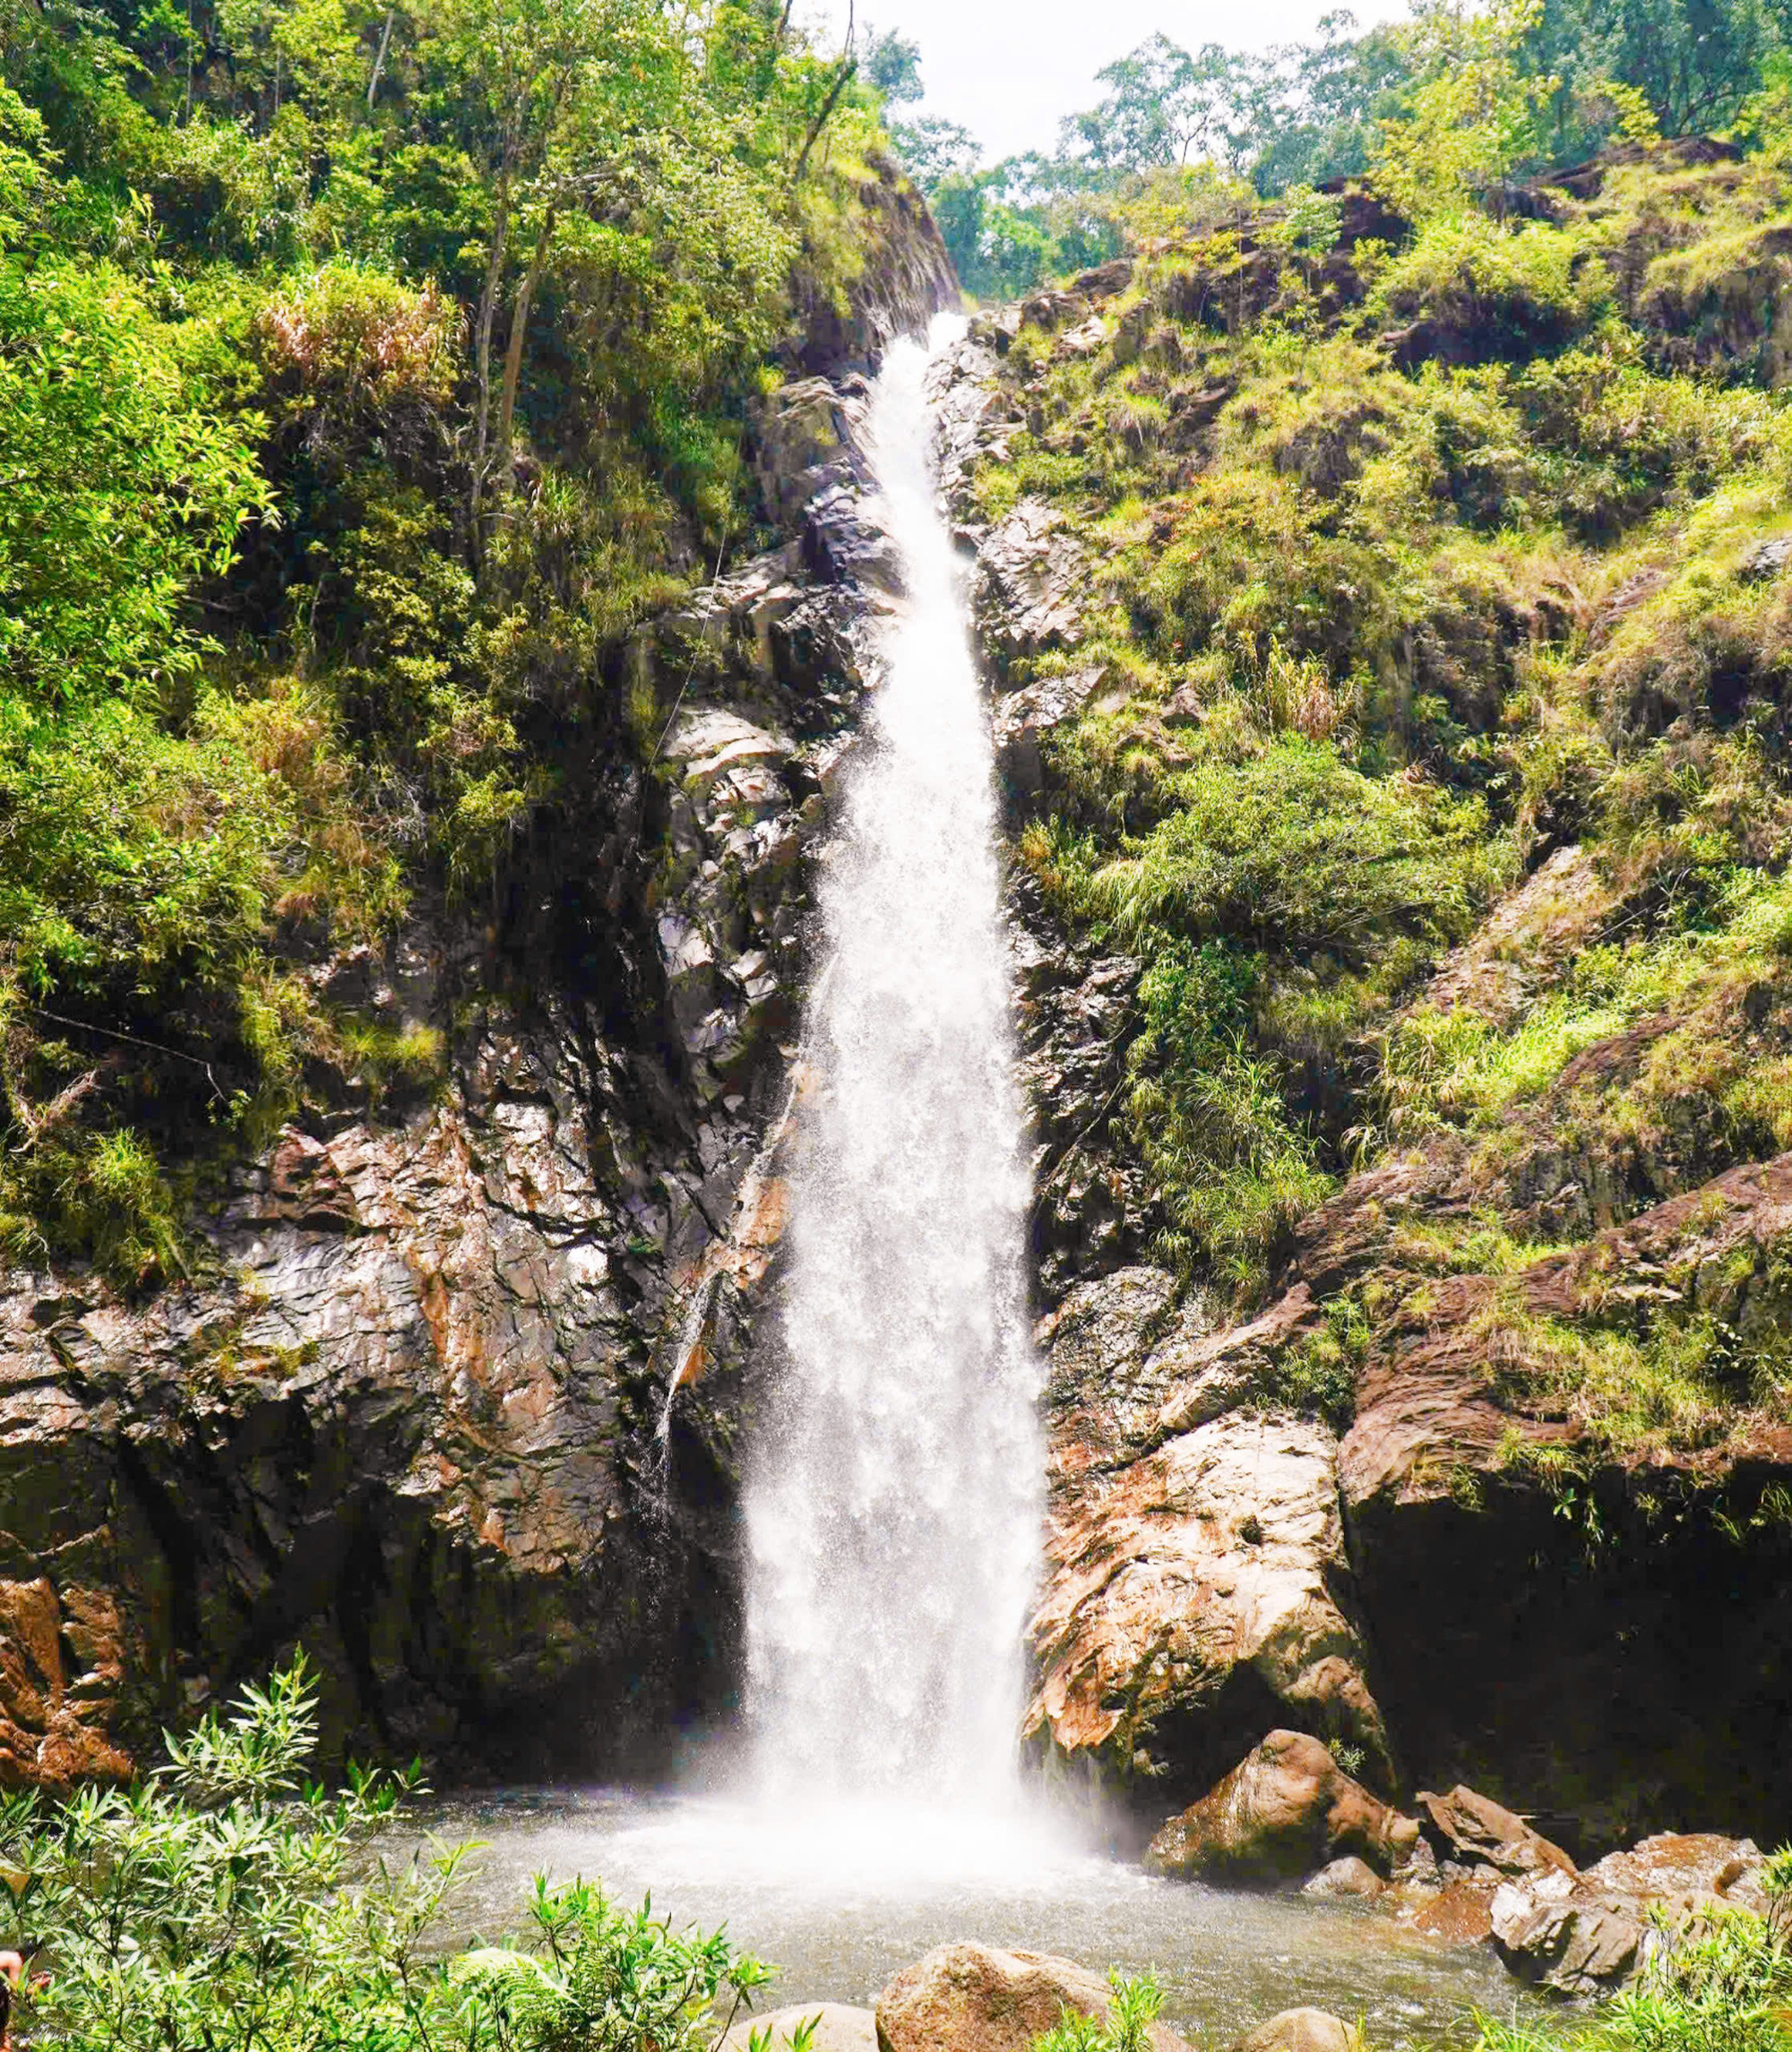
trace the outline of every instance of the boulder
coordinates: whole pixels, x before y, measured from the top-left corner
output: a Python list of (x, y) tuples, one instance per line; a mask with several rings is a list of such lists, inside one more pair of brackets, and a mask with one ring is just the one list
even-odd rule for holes
[(1633, 1905), (1578, 1893), (1567, 1877), (1558, 1873), (1528, 1884), (1505, 1883), (1495, 1892), (1490, 1908), (1492, 1936), (1508, 1967), (1523, 1978), (1567, 1996), (1592, 1995), (1630, 1976), (1644, 1955), (1646, 1926)]
[(1161, 1829), (1149, 1847), (1146, 1864), (1155, 1872), (1186, 1877), (1243, 1879), (1297, 1875), (1324, 1861), (1351, 1853), (1383, 1872), (1402, 1859), (1418, 1837), (1419, 1824), (1386, 1806), (1344, 1773), (1323, 1744), (1305, 1733), (1277, 1729), (1203, 1798)]
[(876, 2016), (872, 2010), (830, 2003), (789, 2005), (762, 2016), (743, 2016), (725, 2033), (717, 2052), (747, 2052), (755, 2035), (762, 2033), (769, 2052), (788, 2052), (801, 2026), (814, 2023), (810, 2052), (877, 2052)]
[(1578, 1872), (1568, 1855), (1533, 1830), (1522, 1818), (1488, 1798), (1460, 1784), (1445, 1797), (1421, 1791), (1417, 1799), (1426, 1832), (1442, 1858), (1474, 1871), (1484, 1867), (1503, 1875), (1539, 1875), (1555, 1871), (1572, 1880)]
[(1233, 2042), (1227, 2052), (1354, 2052), (1362, 2044), (1359, 2035), (1336, 2017), (1312, 2006), (1280, 2013)]
[[(1338, 1512), (1334, 1435), (1320, 1422), (1228, 1408), (1248, 1390), (1252, 1335), (1234, 1332), (1229, 1349), (1175, 1327), (1133, 1371), (1100, 1393), (1073, 1387), (1058, 1372), (1061, 1349), (1088, 1345), (1061, 1326), (1047, 1401), (1052, 1435), (1047, 1582), (1031, 1628), (1038, 1682), (1025, 1729), (1063, 1757), (1090, 1753), (1124, 1775), (1150, 1772), (1185, 1803), (1210, 1785), (1267, 1726), (1299, 1720), (1347, 1734), (1385, 1778), (1393, 1778), (1387, 1733), (1368, 1682), (1368, 1650), (1350, 1602), (1350, 1571)], [(1139, 1415), (1155, 1393), (1155, 1415)]]
[(1607, 1857), (1580, 1876), (1555, 1867), (1530, 1870), (1500, 1884), (1490, 1902), (1491, 1936), (1513, 1972), (1559, 1993), (1579, 1996), (1601, 1992), (1628, 1978), (1647, 1960), (1653, 1942), (1651, 1915), (1662, 1910), (1683, 1921), (1714, 1907), (1739, 1904), (1760, 1911), (1767, 1901), (1760, 1882), (1765, 1863), (1753, 1843), (1710, 1834), (1661, 1834)]
[(1348, 1855), (1333, 1861), (1311, 1876), (1303, 1886), (1303, 1894), (1319, 1897), (1361, 1897), (1373, 1900), (1383, 1893), (1387, 1884), (1366, 1861), (1355, 1855)]
[[(1065, 2011), (1105, 2020), (1112, 1993), (1105, 1979), (1069, 1960), (1028, 1952), (1008, 1952), (965, 1942), (937, 1948), (892, 1980), (878, 1997), (875, 2013), (878, 2052), (1030, 2052), (1035, 2039), (1057, 2024)], [(1153, 2052), (1188, 2052), (1182, 2040), (1165, 2025), (1153, 2024), (1150, 2034)]]
[(1760, 1911), (1767, 1906), (1762, 1879), (1766, 1860), (1754, 1842), (1711, 1833), (1692, 1834), (1666, 1833), (1650, 1837), (1627, 1850), (1611, 1853), (1586, 1871), (1581, 1879), (1587, 1888), (1684, 1908), (1702, 1907), (1715, 1896)]

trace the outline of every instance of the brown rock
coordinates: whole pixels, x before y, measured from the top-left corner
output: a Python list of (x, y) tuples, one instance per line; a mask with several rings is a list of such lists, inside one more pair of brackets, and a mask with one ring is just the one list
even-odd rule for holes
[(1148, 1849), (1147, 1865), (1159, 1873), (1219, 1879), (1297, 1875), (1340, 1855), (1354, 1854), (1384, 1871), (1402, 1858), (1418, 1838), (1418, 1824), (1390, 1808), (1342, 1772), (1323, 1744), (1306, 1734), (1279, 1729), (1268, 1735), (1259, 1746), (1202, 1800), (1163, 1827)]
[(1316, 2008), (1304, 2007), (1279, 2013), (1234, 2042), (1227, 2052), (1354, 2052), (1361, 2041), (1357, 2034), (1336, 2017)]
[(1048, 1360), (1050, 1516), (1046, 1584), (1030, 1629), (1038, 1682), (1024, 1729), (1061, 1756), (1092, 1755), (1124, 1777), (1150, 1771), (1172, 1801), (1187, 1801), (1212, 1784), (1268, 1725), (1299, 1721), (1344, 1732), (1391, 1780), (1390, 1741), (1369, 1682), (1366, 1639), (1351, 1602), (1352, 1577), (1338, 1506), (1335, 1436), (1320, 1422), (1240, 1408), (1268, 1355), (1297, 1336), (1312, 1310), (1300, 1291), (1262, 1318), (1218, 1336), (1198, 1299), (1177, 1306), (1173, 1278), (1161, 1270), (1132, 1267), (1077, 1288), (1040, 1332)]
[(1305, 1882), (1302, 1892), (1319, 1897), (1359, 1897), (1374, 1900), (1383, 1892), (1387, 1884), (1366, 1862), (1353, 1854), (1333, 1860)]
[(1441, 1855), (1473, 1867), (1485, 1867), (1507, 1875), (1538, 1875), (1555, 1870), (1572, 1879), (1578, 1872), (1569, 1856), (1537, 1832), (1516, 1814), (1460, 1784), (1446, 1797), (1421, 1791), (1417, 1801)]
[(748, 2052), (754, 2035), (763, 2032), (768, 2052), (788, 2052), (797, 2030), (813, 2022), (812, 2052), (877, 2052), (876, 2015), (871, 2010), (838, 2004), (822, 2003), (789, 2005), (762, 2016), (742, 2016), (721, 2039), (717, 2052)]
[(1756, 1909), (1765, 1906), (1761, 1877), (1766, 1862), (1753, 1841), (1731, 1839), (1719, 1834), (1667, 1834), (1650, 1837), (1627, 1850), (1609, 1854), (1585, 1872), (1581, 1881), (1588, 1889), (1631, 1896), (1643, 1902), (1658, 1901), (1694, 1907), (1715, 1896)]
[[(1036, 2038), (1055, 2026), (1066, 2010), (1089, 2017), (1106, 2018), (1112, 1992), (1105, 1979), (1076, 1963), (1047, 1954), (1002, 1951), (967, 1942), (939, 1947), (892, 1980), (878, 1997), (875, 2013), (878, 2052), (1030, 2052)], [(1159, 2023), (1150, 2031), (1154, 2052), (1188, 2052), (1182, 2039)]]

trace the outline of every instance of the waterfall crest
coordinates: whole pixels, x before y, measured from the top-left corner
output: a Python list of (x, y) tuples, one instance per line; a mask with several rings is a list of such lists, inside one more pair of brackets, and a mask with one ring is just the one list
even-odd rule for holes
[(1026, 1320), (1024, 1235), (1029, 1193), (1013, 1053), (988, 723), (970, 647), (962, 573), (935, 494), (926, 349), (904, 341), (891, 349), (872, 402), (871, 441), (882, 519), (900, 556), (908, 593), (883, 631), (882, 679), (823, 868), (819, 896), (823, 944), (806, 1037), (815, 1088), (799, 1120), (780, 1380), (747, 1481), (748, 1718), (762, 1789), (778, 1797), (998, 1802), (1013, 1788), (1025, 1617), (1037, 1569), (1043, 1503), (1043, 1442), (1035, 1410), (1038, 1377)]

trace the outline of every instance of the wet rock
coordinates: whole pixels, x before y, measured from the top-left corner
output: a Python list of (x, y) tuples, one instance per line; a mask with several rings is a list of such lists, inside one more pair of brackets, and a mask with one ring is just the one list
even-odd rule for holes
[[(1055, 2026), (1065, 2010), (1099, 2020), (1107, 2016), (1112, 1991), (1102, 1977), (1065, 1959), (1028, 1952), (1002, 1951), (970, 1942), (941, 1946), (892, 1980), (877, 1998), (875, 2015), (879, 2052), (1030, 2052), (1035, 2039)], [(1182, 2040), (1166, 2026), (1155, 2023), (1149, 2035), (1154, 2052), (1185, 2052)]]
[(1081, 637), (1081, 605), (1088, 573), (1084, 549), (1066, 530), (1063, 514), (1039, 499), (1023, 498), (978, 548), (975, 609), (985, 651), (998, 675), (1007, 677), (1017, 661), (1051, 651), (1073, 648)]
[(1280, 2013), (1233, 2042), (1227, 2052), (1356, 2052), (1360, 2043), (1357, 2034), (1339, 2019), (1316, 2008), (1305, 2007)]
[(876, 2016), (874, 2011), (837, 2003), (790, 2005), (761, 2016), (743, 2016), (720, 2039), (717, 2052), (749, 2052), (754, 2035), (761, 2034), (769, 2052), (790, 2052), (798, 2030), (812, 2025), (811, 2052), (877, 2052)]
[(26, 1581), (0, 1580), (0, 1789), (40, 1787), (64, 1793), (82, 1781), (122, 1780), (130, 1774), (133, 1762), (112, 1740), (126, 1654), (118, 1605), (110, 1591), (69, 1584), (58, 1591), (47, 1576)]
[(770, 511), (780, 525), (794, 526), (811, 502), (828, 489), (869, 484), (870, 471), (863, 452), (865, 410), (827, 378), (809, 377), (780, 386), (762, 406), (755, 420), (755, 465)]
[(1383, 1893), (1388, 1884), (1363, 1859), (1351, 1854), (1330, 1863), (1303, 1884), (1304, 1894), (1325, 1898), (1357, 1897), (1374, 1900)]
[(1388, 1736), (1368, 1682), (1366, 1644), (1350, 1607), (1350, 1573), (1338, 1508), (1334, 1436), (1320, 1423), (1233, 1409), (1247, 1395), (1258, 1333), (1208, 1334), (1198, 1304), (1173, 1318), (1153, 1272), (1130, 1271), (1073, 1293), (1047, 1331), (1050, 1505), (1045, 1588), (1030, 1631), (1038, 1683), (1023, 1729), (1061, 1760), (1089, 1756), (1123, 1782), (1147, 1772), (1173, 1797), (1209, 1784), (1266, 1723), (1293, 1713), (1349, 1737), (1391, 1777)]
[(1205, 1797), (1163, 1827), (1151, 1842), (1146, 1864), (1158, 1872), (1180, 1877), (1231, 1880), (1296, 1875), (1333, 1858), (1352, 1854), (1384, 1872), (1399, 1861), (1418, 1836), (1418, 1824), (1390, 1808), (1342, 1772), (1324, 1745), (1307, 1734), (1280, 1729), (1269, 1734), (1257, 1748)]
[(1566, 1853), (1537, 1832), (1513, 1812), (1460, 1784), (1445, 1797), (1422, 1791), (1416, 1799), (1423, 1827), (1443, 1862), (1452, 1861), (1473, 1871), (1485, 1869), (1500, 1875), (1539, 1875), (1555, 1872), (1573, 1880), (1578, 1871)]

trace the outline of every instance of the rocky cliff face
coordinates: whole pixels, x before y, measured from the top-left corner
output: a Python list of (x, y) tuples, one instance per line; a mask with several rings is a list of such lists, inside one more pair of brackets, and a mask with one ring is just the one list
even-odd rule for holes
[[(861, 384), (841, 369), (788, 384), (765, 408), (755, 437), (767, 503), (790, 538), (635, 637), (618, 691), (672, 709), (643, 768), (628, 761), (585, 778), (536, 879), (491, 934), (418, 926), (381, 961), (363, 952), (326, 970), (385, 1023), (441, 1028), (452, 1051), (444, 1085), (428, 1100), (349, 1109), (284, 1132), (205, 1226), (208, 1258), (191, 1283), (134, 1303), (89, 1276), (14, 1271), (0, 1280), (0, 1786), (122, 1773), (160, 1729), (302, 1646), (320, 1670), (329, 1748), (432, 1755), (458, 1775), (653, 1764), (689, 1721), (727, 1705), (738, 1637), (730, 1527), (746, 1332), (782, 1216), (776, 1146), (790, 1099), (812, 857), (864, 688), (858, 638), (892, 577), (880, 538), (859, 522)], [(941, 304), (951, 276), (930, 226), (887, 178), (889, 219), (863, 299), (815, 347), (864, 356)]]

